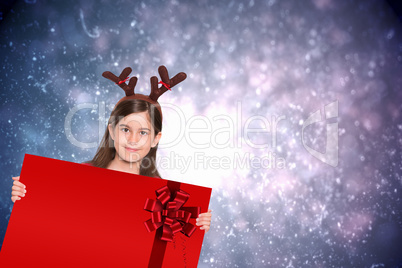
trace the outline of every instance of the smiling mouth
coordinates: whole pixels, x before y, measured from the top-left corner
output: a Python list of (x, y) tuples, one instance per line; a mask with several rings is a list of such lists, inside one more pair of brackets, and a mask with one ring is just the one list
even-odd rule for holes
[(137, 149), (136, 149), (125, 147), (126, 150), (130, 152), (136, 152), (139, 150)]

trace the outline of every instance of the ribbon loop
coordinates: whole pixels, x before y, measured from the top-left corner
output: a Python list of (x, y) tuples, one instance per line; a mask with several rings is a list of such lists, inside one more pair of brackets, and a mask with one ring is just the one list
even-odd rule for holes
[(162, 216), (160, 212), (160, 211), (156, 212), (152, 212), (151, 215), (151, 219), (153, 223), (161, 223), (162, 221)]
[(165, 204), (165, 203), (169, 201), (170, 197), (170, 194), (166, 193), (167, 192), (162, 192), (157, 198), (164, 206)]

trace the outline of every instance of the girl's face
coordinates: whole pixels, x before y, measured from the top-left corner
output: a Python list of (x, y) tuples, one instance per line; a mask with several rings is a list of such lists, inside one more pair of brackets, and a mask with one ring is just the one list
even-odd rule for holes
[(161, 137), (161, 131), (155, 137), (154, 133), (154, 129), (151, 125), (149, 118), (148, 112), (144, 111), (145, 112), (133, 113), (120, 120), (113, 130), (110, 124), (108, 126), (111, 137), (114, 141), (114, 145), (116, 152), (120, 159), (131, 163), (141, 161), (149, 152), (151, 148), (157, 145)]

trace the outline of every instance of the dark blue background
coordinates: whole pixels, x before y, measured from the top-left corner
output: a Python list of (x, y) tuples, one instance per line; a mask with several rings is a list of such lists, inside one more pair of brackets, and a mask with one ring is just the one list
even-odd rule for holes
[[(117, 73), (126, 66), (131, 66), (140, 79), (136, 90), (149, 91), (149, 77), (156, 74), (157, 67), (163, 63), (173, 72), (186, 71), (189, 76), (181, 89), (162, 97), (169, 103), (182, 104), (187, 114), (209, 115), (214, 104), (233, 119), (237, 100), (241, 101), (245, 117), (274, 114), (287, 116), (280, 129), (278, 147), (271, 149), (286, 160), (286, 170), (269, 170), (261, 168), (219, 169), (190, 169), (183, 177), (214, 188), (211, 205), (214, 211), (211, 231), (206, 235), (200, 260), (199, 267), (396, 267), (402, 264), (401, 158), (402, 134), (401, 106), (402, 43), (400, 22), (389, 5), (382, 1), (338, 1), (324, 0), (302, 1), (107, 1), (17, 1), (9, 13), (3, 13), (0, 28), (1, 63), (0, 82), (1, 96), (0, 139), (0, 238), (4, 237), (13, 204), (10, 199), (12, 182), (11, 177), (19, 174), (25, 152), (79, 163), (90, 159), (97, 148), (82, 149), (71, 144), (65, 134), (64, 123), (66, 115), (76, 104), (87, 103), (113, 105), (124, 93), (101, 77), (102, 71), (109, 70)], [(302, 123), (310, 114), (335, 100), (339, 101), (339, 166), (332, 167), (315, 159), (302, 148), (299, 131)], [(99, 111), (81, 110), (73, 119), (71, 129), (78, 141), (97, 142)], [(325, 129), (325, 124), (310, 134), (310, 144), (318, 149), (326, 146), (318, 137)], [(242, 145), (240, 152), (263, 156), (263, 151)], [(211, 150), (210, 154), (233, 156), (233, 151), (226, 148)], [(186, 153), (177, 147), (159, 150), (163, 157), (171, 152)], [(177, 169), (171, 167), (163, 171), (166, 178), (175, 178)], [(108, 105), (103, 116), (107, 117), (111, 109)], [(55, 193), (49, 193), (49, 203)]]

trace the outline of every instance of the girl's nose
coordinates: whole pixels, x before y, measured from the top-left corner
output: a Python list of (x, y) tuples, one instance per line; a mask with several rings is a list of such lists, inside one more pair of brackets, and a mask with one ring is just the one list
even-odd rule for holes
[(137, 144), (141, 138), (140, 136), (134, 133), (130, 133), (127, 138), (127, 142), (130, 144)]

